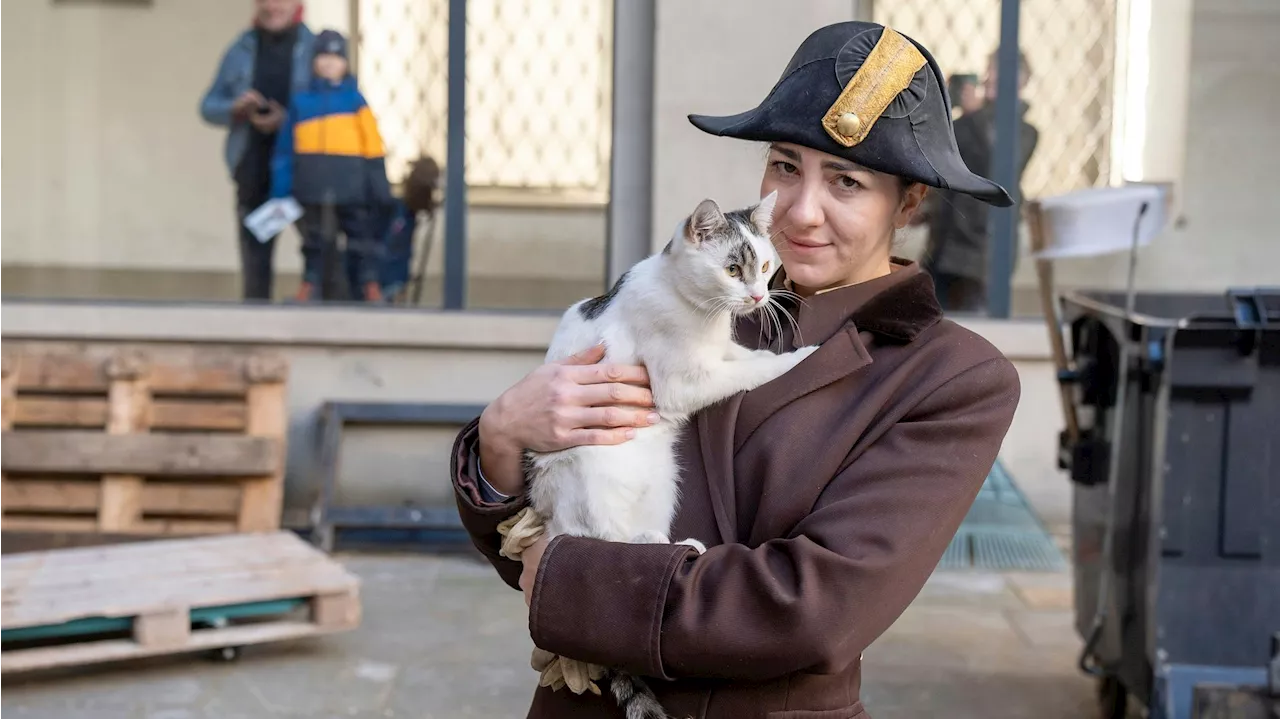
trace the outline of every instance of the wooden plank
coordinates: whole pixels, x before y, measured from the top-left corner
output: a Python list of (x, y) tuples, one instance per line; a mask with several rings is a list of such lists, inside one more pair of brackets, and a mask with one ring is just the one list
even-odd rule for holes
[(97, 518), (93, 516), (60, 516), (38, 515), (5, 515), (0, 521), (0, 528), (6, 531), (71, 532), (83, 533), (97, 531)]
[(144, 485), (142, 497), (142, 510), (144, 515), (172, 515), (235, 516), (239, 508), (241, 489), (237, 482), (201, 483), (153, 482)]
[(64, 568), (77, 573), (111, 565), (133, 566), (153, 564), (176, 558), (182, 561), (189, 557), (210, 556), (222, 557), (235, 556), (292, 556), (297, 550), (320, 556), (325, 556), (292, 532), (279, 531), (265, 534), (239, 534), (221, 537), (164, 539), (123, 545), (92, 546), (3, 555), (0, 559), (3, 568), (0, 580), (7, 584), (7, 573), (14, 569), (31, 566), (40, 567), (44, 572)]
[(147, 517), (134, 524), (134, 533), (143, 534), (166, 535), (194, 535), (231, 533), (237, 531), (237, 524), (235, 520), (227, 519), (168, 518)]
[(308, 622), (283, 620), (273, 622), (200, 630), (191, 633), (188, 639), (180, 646), (145, 646), (129, 640), (112, 640), (79, 643), (60, 646), (6, 651), (0, 654), (0, 672), (6, 673), (80, 665), (160, 655), (201, 651), (223, 647), (244, 646), (330, 634), (351, 629), (347, 626), (332, 626), (324, 627)]
[(210, 396), (226, 396), (243, 395), (250, 385), (245, 372), (246, 365), (258, 352), (234, 349), (216, 350), (183, 346), (172, 347), (136, 346), (113, 343), (97, 345), (58, 343), (23, 343), (13, 351), (21, 360), (17, 383), (18, 392), (33, 391), (54, 392), (105, 393), (110, 382), (106, 374), (106, 363), (119, 351), (135, 351), (145, 356), (153, 392), (157, 394), (194, 394)]
[[(108, 415), (106, 429), (108, 436), (130, 435), (148, 430), (150, 418), (150, 393), (143, 361), (136, 356), (122, 354), (109, 362), (107, 372), (111, 382), (108, 397)], [(98, 512), (99, 530), (105, 532), (127, 532), (140, 521), (141, 513), (143, 478), (135, 474), (107, 474), (102, 479), (101, 501)]]
[(143, 478), (135, 475), (104, 475), (102, 479), (101, 501), (98, 510), (98, 532), (132, 532), (141, 520)]
[[(88, 480), (9, 477), (3, 488), (3, 504), (7, 512), (96, 513), (100, 502), (101, 480)], [(194, 484), (167, 482), (145, 482), (142, 487), (141, 507), (143, 515), (225, 516), (234, 517), (240, 506), (240, 489), (234, 481), (218, 483)]]
[[(170, 578), (182, 574), (192, 574), (206, 577), (264, 567), (295, 566), (330, 562), (322, 552), (295, 537), (295, 541), (276, 541), (290, 537), (236, 534), (195, 539), (159, 540), (127, 545), (89, 547), (6, 555), (3, 559), (3, 590), (6, 597), (22, 593), (33, 597), (37, 591), (57, 595), (116, 581), (134, 581), (158, 573)], [(119, 552), (126, 546), (135, 551)], [(68, 560), (67, 554), (79, 555)]]
[[(246, 431), (253, 436), (267, 438), (283, 447), (287, 430), (287, 410), (285, 392), (283, 363), (273, 364), (263, 360), (252, 367), (251, 377), (254, 381), (247, 394), (248, 416)], [(279, 528), (283, 499), (284, 452), (281, 452), (274, 467), (262, 476), (246, 482), (242, 495), (239, 516), (239, 531), (265, 531)]]
[(325, 627), (355, 627), (360, 623), (361, 615), (361, 607), (357, 591), (353, 590), (347, 592), (318, 595), (311, 600), (312, 619), (316, 624)]
[(17, 402), (13, 423), (16, 426), (67, 427), (105, 427), (108, 415), (108, 406), (105, 398), (68, 396), (24, 396)]
[(30, 350), (24, 347), (17, 350), (18, 361), (17, 388), (19, 392), (36, 390), (70, 392), (106, 392), (108, 384), (105, 368), (107, 357), (102, 354), (91, 356), (85, 354), (84, 345), (69, 347), (64, 351), (49, 353)]
[(101, 473), (158, 476), (251, 476), (268, 474), (278, 466), (283, 447), (267, 438), (226, 435), (184, 435), (142, 434), (114, 436), (90, 431), (16, 430), (4, 433), (0, 447), (0, 463), (6, 473), (58, 473), (81, 474)]
[(99, 504), (101, 484), (99, 480), (81, 479), (53, 480), (37, 478), (7, 477), (2, 490), (3, 496), (2, 502), (5, 512), (21, 511), (36, 512), (87, 512), (96, 513)]
[[(160, 398), (153, 400), (151, 426), (153, 430), (168, 431), (221, 431), (238, 432), (244, 430), (247, 422), (247, 407), (240, 399), (185, 400)], [(59, 427), (82, 428), (103, 427), (107, 424), (108, 408), (107, 399), (49, 395), (51, 396), (22, 396), (16, 403), (14, 425), (20, 427)]]
[(61, 594), (41, 593), (39, 597), (15, 594), (4, 602), (3, 629), (61, 623), (89, 616), (114, 617), (136, 616), (170, 606), (213, 606), (347, 592), (358, 586), (358, 580), (335, 563), (325, 564), (316, 562), (301, 566), (276, 565), (240, 572), (201, 577), (196, 575), (168, 577), (152, 574), (141, 581), (98, 583), (75, 592), (69, 591)]
[(0, 430), (11, 430), (14, 424), (16, 406), (15, 402), (16, 396), (18, 365), (18, 360), (5, 353), (0, 358), (0, 405)]
[(153, 412), (153, 429), (166, 430), (183, 430), (226, 431), (239, 432), (245, 430), (247, 423), (247, 407), (241, 400), (180, 400), (163, 398), (154, 401)]
[(133, 620), (133, 637), (138, 644), (148, 647), (176, 647), (185, 644), (190, 638), (190, 615), (187, 607), (172, 607), (159, 611), (140, 615)]

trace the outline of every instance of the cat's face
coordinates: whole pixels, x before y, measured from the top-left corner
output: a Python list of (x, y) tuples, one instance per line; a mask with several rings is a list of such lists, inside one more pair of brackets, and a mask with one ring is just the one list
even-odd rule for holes
[(749, 208), (723, 213), (713, 200), (703, 200), (688, 219), (679, 238), (672, 242), (680, 274), (681, 290), (703, 310), (727, 310), (734, 315), (747, 314), (764, 306), (770, 299), (769, 281), (781, 263), (769, 238), (771, 219), (776, 193), (772, 193), (757, 204)]

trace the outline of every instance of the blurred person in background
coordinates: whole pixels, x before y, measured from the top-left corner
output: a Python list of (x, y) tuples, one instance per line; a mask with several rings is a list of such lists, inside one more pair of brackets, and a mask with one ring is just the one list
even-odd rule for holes
[(962, 115), (974, 112), (981, 108), (983, 104), (983, 98), (980, 81), (976, 74), (952, 74), (948, 81), (948, 92), (951, 98), (953, 117), (957, 118)]
[[(312, 84), (294, 96), (279, 134), (271, 164), (271, 198), (294, 197), (305, 210), (301, 221), (304, 275), (296, 300), (337, 299), (356, 295), (369, 302), (382, 302), (379, 267), (383, 244), (379, 221), (393, 202), (386, 173), (383, 142), (373, 114), (349, 70), (347, 40), (335, 30), (325, 30), (316, 37)], [(326, 277), (340, 257), (337, 250), (338, 229), (345, 236), (346, 258), (357, 284), (346, 291), (330, 290)]]
[[(981, 312), (986, 308), (988, 256), (988, 205), (961, 193), (943, 190), (931, 194), (916, 221), (929, 224), (929, 237), (922, 265), (933, 276), (938, 297), (945, 311)], [(971, 111), (966, 109), (954, 122), (954, 133), (961, 156), (968, 167), (978, 174), (990, 177), (992, 156), (995, 144), (995, 117), (998, 79), (996, 53), (991, 53), (984, 82), (981, 105)], [(1025, 120), (1028, 104), (1019, 97), (1017, 112), (1020, 124), (1018, 153), (1019, 175), (1025, 170), (1038, 142), (1038, 130)], [(1020, 51), (1018, 91), (1022, 92), (1030, 78), (1031, 71), (1024, 54)]]
[(306, 89), (312, 80), (311, 59), (314, 53), (314, 34), (302, 21), (303, 6), (300, 0), (255, 0), (252, 27), (239, 35), (224, 53), (212, 83), (202, 98), (200, 112), (203, 119), (213, 125), (228, 128), (224, 150), (226, 167), (236, 187), (237, 219), (242, 278), (242, 297), (247, 300), (270, 300), (272, 296), (275, 237), (260, 243), (243, 224), (244, 217), (269, 199), (271, 177), (270, 164), (277, 135), (294, 92)]

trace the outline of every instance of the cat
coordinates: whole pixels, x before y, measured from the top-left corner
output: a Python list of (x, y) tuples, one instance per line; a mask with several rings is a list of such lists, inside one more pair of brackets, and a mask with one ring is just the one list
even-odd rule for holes
[[(698, 411), (732, 395), (759, 387), (792, 369), (817, 348), (813, 345), (782, 354), (745, 348), (733, 340), (733, 319), (757, 311), (771, 311), (769, 281), (781, 263), (769, 237), (776, 192), (751, 207), (724, 213), (713, 199), (703, 200), (680, 225), (664, 249), (632, 266), (605, 295), (576, 302), (563, 314), (545, 359), (556, 362), (603, 342), (606, 362), (645, 365), (660, 421), (636, 430), (634, 438), (618, 445), (588, 445), (550, 453), (525, 452), (524, 463), (530, 504), (544, 519), (547, 538), (562, 534), (636, 543), (670, 543), (668, 535), (678, 502), (678, 473), (675, 445), (681, 427)], [(667, 717), (651, 690), (640, 679), (614, 671), (610, 688), (629, 719), (658, 719)], [(705, 549), (698, 539), (678, 541), (704, 553)]]

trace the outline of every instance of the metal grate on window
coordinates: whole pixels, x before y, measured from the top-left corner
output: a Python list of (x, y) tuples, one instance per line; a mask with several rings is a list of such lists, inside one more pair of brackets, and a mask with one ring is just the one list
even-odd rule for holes
[[(467, 181), (469, 186), (573, 193), (602, 200), (607, 198), (611, 141), (612, 5), (608, 0), (469, 0), (467, 11)], [(419, 153), (429, 154), (444, 164), (447, 116), (448, 0), (358, 0), (358, 60), (361, 84), (386, 138), (390, 179), (398, 181)]]
[[(1025, 119), (1039, 131), (1039, 142), (1022, 178), (1022, 189), (1030, 198), (1107, 184), (1111, 181), (1114, 102), (1116, 71), (1116, 23), (1120, 0), (1022, 0), (1021, 9), (1020, 44), (1032, 72), (1021, 97), (1028, 104)], [(986, 75), (989, 56), (998, 48), (1000, 27), (1000, 0), (883, 0), (873, 4), (873, 18), (920, 41), (929, 48), (945, 73)]]

